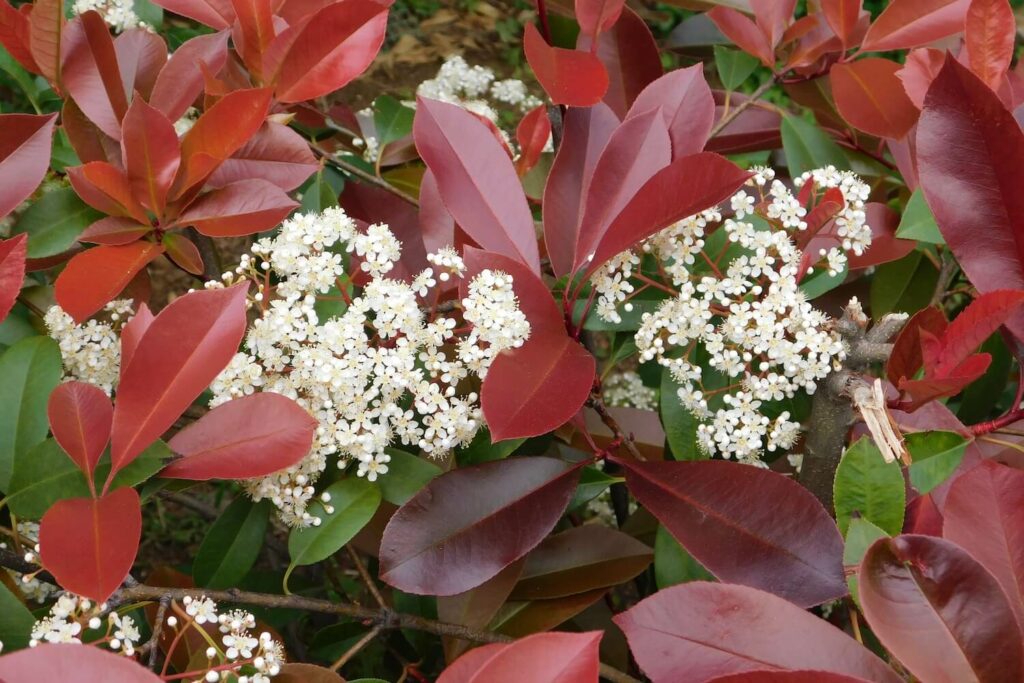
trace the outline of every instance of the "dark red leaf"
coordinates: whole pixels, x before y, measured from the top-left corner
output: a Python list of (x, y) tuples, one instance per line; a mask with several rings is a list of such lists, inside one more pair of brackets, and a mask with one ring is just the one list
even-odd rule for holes
[(538, 81), (555, 104), (584, 107), (594, 105), (603, 98), (609, 87), (609, 77), (605, 67), (597, 56), (589, 52), (553, 47), (546, 42), (534, 25), (527, 23), (524, 36), (524, 48), (527, 60)]
[(165, 250), (166, 256), (174, 263), (186, 271), (194, 275), (201, 276), (204, 272), (204, 266), (202, 256), (194, 243), (182, 234), (174, 232), (168, 232), (163, 235), (161, 242)]
[(28, 16), (30, 28), (29, 39), (29, 47), (38, 70), (55, 88), (59, 93), (61, 86), (62, 39), (65, 26), (65, 3), (61, 0), (36, 0), (32, 5), (32, 11)]
[(36, 64), (29, 44), (31, 29), (28, 15), (14, 8), (5, 0), (0, 0), (0, 43), (23, 68), (32, 73), (40, 73), (40, 69)]
[(520, 177), (536, 166), (551, 135), (551, 123), (547, 113), (547, 107), (542, 104), (533, 109), (524, 116), (517, 127), (516, 135), (520, 150), (520, 155), (516, 162), (516, 170)]
[(970, 0), (895, 0), (887, 6), (870, 27), (862, 43), (861, 51), (870, 52), (905, 49), (921, 46), (964, 30), (965, 19)]
[[(956, 395), (967, 386), (982, 376), (992, 360), (988, 353), (972, 355), (965, 361), (948, 371), (942, 376), (933, 376), (918, 380), (900, 380), (896, 387), (903, 393), (898, 409), (908, 412), (915, 411), (927, 402), (940, 398)], [(922, 338), (928, 333), (921, 332)]]
[(568, 504), (579, 477), (579, 468), (547, 457), (516, 457), (450, 471), (432, 480), (393, 515), (384, 532), (380, 550), (380, 578), (400, 590), (416, 594), (453, 595), (478, 586), (530, 551), (550, 532)]
[(120, 123), (128, 108), (128, 103), (114, 45), (105, 22), (96, 11), (88, 11), (67, 24), (62, 41), (63, 85), (82, 111), (101, 131), (118, 140), (121, 134)]
[(167, 197), (181, 162), (181, 156), (177, 134), (172, 123), (160, 111), (149, 105), (140, 97), (136, 96), (122, 122), (122, 144), (124, 163), (133, 196), (160, 219), (163, 215)]
[(92, 479), (93, 472), (109, 441), (113, 415), (113, 408), (109, 397), (99, 388), (86, 382), (70, 381), (59, 385), (50, 395), (47, 411), (50, 428), (55, 440), (83, 472), (88, 480)]
[(139, 240), (152, 230), (152, 226), (139, 224), (135, 219), (123, 217), (109, 216), (93, 223), (78, 236), (78, 241), (113, 246), (125, 245)]
[[(535, 634), (509, 644), (486, 657), (478, 655), (456, 669), (462, 669), (455, 675), (443, 674), (437, 683), (521, 683), (527, 681), (534, 683), (597, 683), (600, 665), (599, 646), (603, 634), (600, 630), (581, 633), (553, 632)], [(473, 671), (469, 671), (469, 662), (479, 665)]]
[(266, 476), (295, 464), (309, 453), (318, 423), (308, 412), (292, 400), (280, 394), (269, 392), (253, 394), (224, 403), (176, 434), (167, 444), (178, 457), (160, 473), (163, 477), (194, 480), (223, 479), (247, 479)]
[(267, 53), (264, 68), (267, 75), (273, 74), (277, 99), (283, 102), (301, 102), (321, 96), (339, 89), (358, 77), (372, 62), (383, 43), (388, 15), (387, 5), (373, 0), (343, 0), (325, 7), (302, 22), (287, 29), (277, 36)]
[(880, 659), (836, 627), (776, 596), (744, 586), (691, 582), (664, 589), (614, 618), (615, 623), (625, 632), (632, 652), (642, 670), (655, 683), (677, 683), (681, 681), (706, 681), (722, 675), (768, 669), (787, 670), (817, 670), (863, 678), (878, 683), (899, 683), (903, 680)]
[(547, 180), (543, 201), (543, 221), (545, 242), (554, 273), (561, 276), (571, 272), (575, 257), (581, 217), (589, 184), (600, 156), (610, 137), (620, 123), (608, 106), (600, 104), (589, 108), (570, 108), (565, 116), (563, 137)]
[(540, 272), (539, 256), (533, 219), (524, 193), (511, 161), (485, 125), (476, 117), (461, 107), (420, 97), (414, 122), (414, 135), (419, 153), (436, 179), (444, 203), (461, 228), (483, 248), (515, 259), (527, 265), (536, 273)]
[(869, 683), (866, 679), (831, 672), (806, 670), (780, 671), (761, 670), (727, 675), (714, 678), (708, 683)]
[[(782, 144), (780, 131), (781, 117), (777, 111), (755, 106), (750, 106), (725, 125), (723, 129), (706, 143), (705, 150), (722, 154), (729, 154), (780, 148)], [(720, 92), (716, 94), (716, 121), (720, 121), (726, 113), (724, 102), (725, 95)], [(741, 93), (730, 93), (730, 107), (734, 107), (749, 98)]]
[(849, 124), (862, 131), (874, 136), (898, 139), (905, 135), (917, 120), (918, 111), (906, 93), (902, 82), (897, 74), (902, 65), (890, 60), (879, 58), (869, 58), (834, 66), (831, 71), (832, 91), (838, 111)]
[(201, 64), (211, 73), (217, 73), (222, 69), (228, 56), (227, 43), (229, 34), (226, 30), (214, 34), (200, 35), (185, 42), (173, 52), (158, 76), (153, 88), (150, 104), (161, 111), (173, 122), (181, 118), (203, 90), (204, 82)]
[(862, 0), (822, 0), (821, 7), (827, 22), (841, 42), (844, 48), (852, 47), (852, 40), (862, 11)]
[(80, 323), (102, 309), (104, 305), (118, 296), (135, 275), (163, 252), (161, 245), (145, 241), (139, 241), (122, 246), (99, 246), (75, 255), (60, 274), (55, 282), (55, 296), (58, 303), (76, 322)]
[(217, 30), (229, 29), (237, 18), (230, 0), (156, 0), (155, 4), (174, 13), (190, 18)]
[(139, 497), (134, 489), (125, 487), (96, 498), (77, 498), (60, 500), (47, 511), (40, 522), (39, 537), (41, 563), (57, 580), (64, 589), (100, 603), (109, 598), (129, 574), (137, 552), (141, 534), (141, 506)]
[(25, 278), (26, 266), (27, 245), (28, 237), (27, 233), (22, 233), (9, 239), (0, 241), (0, 323), (4, 320), (10, 312), (19, 294)]
[(0, 115), (0, 218), (4, 217), (31, 195), (41, 182), (49, 166), (51, 145), (56, 115), (40, 116), (21, 114)]
[(246, 327), (245, 309), (246, 285), (240, 285), (225, 289), (192, 292), (173, 301), (149, 325), (138, 341), (127, 366), (123, 365), (114, 416), (111, 453), (112, 465), (111, 476), (130, 462), (168, 429), (181, 414), (208, 386), (235, 354)]
[(672, 158), (675, 159), (702, 151), (712, 128), (715, 116), (715, 105), (713, 96), (703, 75), (702, 65), (698, 65), (669, 72), (646, 87), (636, 99), (625, 118), (630, 119), (644, 112), (660, 108), (672, 142)]
[(0, 677), (7, 683), (39, 683), (45, 681), (72, 681), (79, 683), (157, 683), (162, 680), (130, 658), (96, 647), (83, 647), (73, 644), (44, 644), (34, 648), (28, 648), (0, 657)]
[(88, 119), (71, 98), (66, 98), (61, 111), (61, 126), (66, 134), (71, 145), (83, 163), (94, 161), (120, 161), (120, 147), (117, 141), (104, 133)]
[(729, 7), (717, 6), (708, 11), (707, 15), (725, 36), (744, 51), (758, 58), (765, 66), (772, 67), (774, 63), (774, 51), (766, 36), (754, 22), (738, 11)]
[(144, 98), (149, 99), (156, 80), (161, 70), (166, 64), (168, 57), (166, 44), (162, 38), (151, 30), (134, 27), (123, 32), (114, 41), (114, 46), (124, 91), (129, 98), (135, 92), (140, 93)]
[(607, 71), (608, 88), (602, 99), (620, 118), (624, 117), (642, 90), (664, 74), (657, 43), (645, 21), (629, 7), (625, 7), (621, 17), (612, 28), (600, 35), (595, 46), (591, 37), (584, 33), (579, 34), (577, 49), (594, 52)]
[(344, 679), (332, 670), (311, 664), (299, 663), (289, 663), (281, 666), (281, 672), (274, 678), (280, 683), (345, 683)]
[(202, 195), (190, 205), (174, 223), (179, 226), (193, 226), (202, 234), (218, 237), (248, 235), (267, 230), (279, 224), (298, 204), (276, 185), (261, 179), (250, 179), (237, 181)]
[(618, 20), (624, 8), (625, 0), (575, 0), (575, 13), (581, 32), (591, 36), (595, 36), (610, 29)]
[(994, 91), (998, 91), (1003, 84), (1013, 56), (1016, 33), (1016, 23), (1011, 5), (1005, 0), (972, 0), (967, 11), (965, 26), (965, 45), (971, 70)]
[[(522, 570), (525, 558), (512, 564), (484, 583), (468, 591), (451, 596), (443, 596), (436, 598), (438, 619), (445, 622), (463, 625), (471, 629), (486, 628), (505, 603)], [(453, 661), (469, 648), (471, 642), (453, 637), (446, 637), (442, 639), (446, 661)]]
[(926, 377), (943, 377), (948, 375), (965, 360), (990, 336), (1003, 324), (1017, 313), (1024, 302), (1024, 291), (1004, 290), (997, 290), (982, 294), (969, 304), (948, 326), (944, 331), (941, 338), (941, 351), (932, 364), (925, 348)]
[(927, 681), (982, 681), (988, 683), (1020, 681), (1024, 675), (1021, 632), (1006, 596), (994, 577), (964, 550), (949, 541), (928, 536), (905, 535), (894, 538), (879, 539), (868, 549), (858, 572), (860, 603), (872, 630), (886, 648), (917, 678)]
[(897, 337), (886, 368), (886, 375), (891, 383), (898, 384), (901, 378), (911, 379), (923, 366), (924, 362), (922, 353), (920, 332), (923, 330), (936, 337), (940, 337), (948, 325), (945, 316), (937, 307), (927, 307), (914, 314), (902, 329)]
[(833, 520), (813, 495), (791, 479), (770, 470), (721, 461), (677, 462), (624, 462), (627, 484), (634, 495), (700, 563), (722, 580), (766, 590), (806, 608), (847, 594), (842, 564), (843, 540)]
[(318, 169), (318, 164), (306, 140), (289, 127), (268, 120), (247, 143), (219, 166), (207, 181), (211, 187), (221, 187), (240, 180), (259, 179), (270, 182), (287, 192), (298, 187)]
[[(1004, 108), (997, 95), (968, 70), (949, 57), (928, 92), (917, 133), (917, 158), (921, 185), (943, 237), (974, 286), (981, 292), (1024, 288), (1024, 209), (1024, 193), (1020, 193), (1021, 170), (1024, 166), (1024, 134), (1011, 113)], [(1024, 314), (1018, 312), (1006, 325), (1020, 338), (1024, 338)]]

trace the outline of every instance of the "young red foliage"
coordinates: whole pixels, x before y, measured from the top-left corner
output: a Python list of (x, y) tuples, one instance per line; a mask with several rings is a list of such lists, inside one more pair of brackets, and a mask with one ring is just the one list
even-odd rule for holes
[(105, 304), (117, 297), (137, 274), (165, 250), (161, 245), (141, 240), (121, 246), (100, 246), (75, 255), (68, 263), (55, 282), (55, 297), (60, 305), (76, 322), (80, 323), (102, 309)]
[(516, 136), (521, 152), (515, 164), (517, 174), (523, 176), (537, 164), (551, 135), (551, 124), (545, 105), (539, 105), (524, 116), (517, 127)]
[(202, 24), (218, 30), (229, 29), (237, 19), (231, 0), (159, 0), (156, 4), (170, 11), (195, 20)]
[(125, 171), (105, 161), (91, 161), (82, 166), (67, 168), (67, 174), (72, 186), (78, 195), (88, 204), (99, 211), (116, 216), (129, 216), (141, 224), (149, 224), (149, 219), (144, 209), (132, 193), (132, 189)]
[(84, 243), (92, 243), (113, 246), (125, 245), (139, 240), (152, 230), (151, 226), (141, 224), (131, 218), (112, 216), (108, 216), (93, 223), (78, 236), (78, 241)]
[(96, 11), (88, 11), (78, 17), (67, 25), (62, 42), (63, 84), (80, 109), (106, 134), (115, 139), (119, 139), (121, 134), (121, 122), (128, 108), (128, 102), (121, 78), (121, 73), (115, 48), (106, 23)]
[(39, 116), (23, 114), (0, 114), (0, 218), (4, 217), (31, 195), (41, 182), (49, 166), (51, 145), (56, 115)]
[(63, 34), (66, 26), (65, 15), (65, 4), (63, 0), (36, 0), (28, 17), (29, 23), (28, 45), (39, 73), (50, 82), (56, 92), (60, 93), (63, 87), (61, 66)]
[(320, 167), (307, 141), (298, 133), (287, 126), (267, 120), (260, 129), (239, 149), (219, 166), (207, 180), (208, 186), (218, 188), (243, 180), (259, 179), (272, 183), (285, 192), (296, 189)]
[(132, 194), (145, 207), (154, 213), (158, 220), (162, 220), (168, 195), (181, 163), (181, 152), (176, 131), (172, 122), (157, 109), (144, 102), (141, 96), (136, 96), (122, 121), (122, 146), (123, 160)]
[(716, 6), (706, 13), (722, 33), (742, 50), (760, 59), (763, 65), (770, 67), (774, 66), (774, 52), (773, 47), (757, 24), (735, 9), (722, 6)]
[(50, 395), (47, 411), (50, 428), (55, 440), (82, 471), (88, 481), (92, 481), (94, 471), (109, 441), (113, 416), (113, 408), (109, 397), (100, 389), (94, 385), (78, 381), (70, 381), (59, 385)]
[(40, 73), (39, 68), (36, 64), (29, 45), (30, 29), (30, 21), (28, 15), (14, 8), (5, 0), (0, 0), (0, 42), (11, 56), (24, 68), (31, 73)]
[(970, 0), (892, 0), (870, 27), (862, 43), (861, 51), (872, 52), (905, 49), (921, 46), (964, 30), (965, 19)]
[(200, 35), (185, 42), (175, 50), (161, 70), (155, 82), (149, 102), (154, 107), (160, 110), (170, 121), (176, 121), (181, 118), (203, 90), (204, 82), (201, 65), (210, 72), (217, 73), (223, 68), (228, 56), (227, 45), (229, 34), (226, 30), (214, 34)]
[(827, 22), (841, 42), (844, 49), (851, 47), (858, 23), (862, 13), (862, 0), (822, 0), (821, 7)]
[(918, 111), (906, 93), (897, 73), (901, 68), (895, 61), (879, 58), (869, 58), (834, 66), (831, 71), (832, 91), (838, 111), (849, 124), (862, 131), (875, 136), (898, 139), (904, 137), (917, 120)]
[(581, 107), (591, 106), (602, 100), (609, 87), (609, 77), (605, 67), (597, 56), (590, 52), (553, 47), (547, 43), (533, 24), (527, 24), (524, 36), (524, 49), (526, 57), (536, 77), (553, 103)]
[(600, 34), (595, 41), (591, 35), (581, 32), (577, 40), (577, 50), (593, 52), (604, 66), (608, 77), (608, 87), (602, 99), (620, 118), (624, 116), (642, 90), (664, 74), (657, 43), (645, 21), (628, 7), (624, 7), (620, 19), (608, 30)]
[(1013, 11), (1008, 0), (972, 0), (967, 12), (965, 26), (965, 45), (971, 70), (994, 91), (999, 91), (1004, 82), (1013, 57), (1016, 32), (1016, 23)]
[(25, 278), (27, 246), (27, 234), (20, 234), (12, 238), (0, 241), (0, 323), (5, 319), (13, 307), (22, 287)]
[(904, 62), (904, 66), (897, 73), (909, 98), (919, 110), (923, 107), (926, 94), (932, 82), (941, 69), (945, 61), (945, 52), (932, 48), (920, 48), (911, 51)]
[(203, 234), (218, 237), (247, 235), (271, 229), (280, 223), (298, 204), (276, 185), (261, 179), (248, 179), (234, 182), (200, 196), (174, 221), (174, 225), (183, 226), (190, 225)]
[(193, 480), (226, 479), (247, 479), (266, 476), (294, 465), (309, 453), (318, 423), (307, 411), (285, 396), (273, 393), (257, 393), (224, 403), (176, 434), (167, 444), (178, 457), (160, 473), (162, 477)]
[(575, 0), (575, 7), (576, 18), (582, 33), (595, 38), (601, 33), (609, 30), (618, 20), (623, 10), (625, 4), (624, 0)]
[(165, 255), (175, 264), (187, 272), (197, 276), (202, 276), (204, 272), (204, 265), (202, 257), (197, 247), (190, 239), (179, 233), (165, 233), (161, 240)]
[(914, 314), (902, 329), (896, 339), (886, 366), (886, 377), (895, 385), (900, 382), (901, 378), (912, 379), (924, 364), (920, 334), (922, 330), (939, 338), (948, 326), (944, 313), (934, 307), (927, 307)]
[(648, 111), (659, 109), (670, 136), (673, 160), (703, 151), (715, 119), (715, 107), (714, 98), (704, 76), (701, 64), (690, 67), (674, 70), (652, 82), (639, 94), (626, 115), (628, 120)]
[(754, 12), (756, 24), (767, 39), (769, 45), (774, 49), (780, 42), (787, 28), (792, 22), (796, 4), (796, 0), (750, 0), (750, 5)]
[(40, 683), (44, 681), (71, 681), (82, 683), (158, 683), (162, 680), (147, 669), (128, 658), (96, 647), (84, 647), (74, 644), (48, 644), (44, 643), (35, 648), (28, 648), (0, 657), (0, 677), (7, 683)]
[(818, 670), (798, 670), (788, 671), (766, 670), (759, 670), (735, 674), (731, 674), (714, 678), (708, 683), (869, 683), (866, 679), (858, 677)]
[(140, 499), (134, 488), (124, 487), (96, 498), (76, 498), (60, 500), (47, 511), (40, 522), (39, 534), (40, 554), (43, 566), (51, 572), (64, 589), (100, 603), (106, 601), (117, 589), (128, 575), (136, 556), (141, 535), (142, 520)]

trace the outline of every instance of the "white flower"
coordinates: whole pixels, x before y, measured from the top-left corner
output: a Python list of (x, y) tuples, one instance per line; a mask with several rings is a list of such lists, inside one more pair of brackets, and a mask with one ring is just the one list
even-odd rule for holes
[(118, 382), (120, 367), (120, 342), (118, 332), (123, 324), (132, 315), (131, 300), (115, 300), (104, 306), (104, 312), (111, 318), (109, 322), (91, 319), (79, 325), (57, 305), (50, 307), (43, 318), (49, 335), (57, 341), (61, 352), (65, 379), (75, 379), (96, 385), (109, 395)]

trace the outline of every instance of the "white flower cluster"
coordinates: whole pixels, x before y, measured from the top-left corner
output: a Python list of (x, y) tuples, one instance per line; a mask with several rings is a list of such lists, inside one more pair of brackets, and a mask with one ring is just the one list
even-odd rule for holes
[[(771, 419), (763, 413), (767, 403), (793, 397), (799, 391), (814, 392), (817, 385), (846, 354), (841, 338), (830, 330), (827, 316), (811, 306), (797, 283), (801, 268), (812, 271), (798, 246), (828, 234), (841, 244), (819, 253), (832, 271), (845, 267), (844, 249), (862, 254), (872, 239), (863, 208), (870, 189), (854, 175), (831, 167), (802, 175), (795, 184), (802, 188), (798, 199), (769, 169), (759, 169), (748, 184), (756, 190), (757, 198), (741, 190), (730, 201), (733, 217), (724, 219), (716, 208), (685, 219), (650, 238), (634, 251), (619, 255), (594, 276), (598, 297), (597, 312), (604, 320), (619, 321), (618, 306), (629, 309), (631, 297), (655, 285), (675, 292), (652, 312), (645, 313), (635, 339), (642, 362), (655, 360), (673, 374), (681, 403), (703, 422), (698, 429), (699, 446), (709, 453), (754, 462), (765, 450), (790, 449), (799, 437), (800, 427), (786, 411)], [(650, 277), (641, 271), (643, 253), (653, 255), (659, 270)], [(827, 213), (824, 223), (811, 236), (806, 219)], [(814, 213), (826, 200), (834, 205)]]
[(74, 14), (79, 15), (91, 10), (97, 11), (108, 25), (119, 33), (131, 28), (142, 27), (146, 26), (135, 13), (132, 0), (75, 0), (72, 9)]
[(57, 599), (46, 617), (36, 622), (31, 632), (30, 647), (35, 647), (42, 643), (82, 644), (85, 633), (89, 634), (86, 643), (101, 646), (129, 657), (135, 656), (136, 646), (141, 641), (141, 634), (132, 617), (109, 611), (105, 620), (101, 617), (108, 607), (104, 604), (96, 604), (89, 600), (66, 592)]
[(622, 370), (611, 373), (602, 383), (602, 395), (607, 405), (621, 407), (630, 407), (642, 410), (656, 410), (658, 398), (656, 389), (645, 386), (638, 372)]
[[(375, 225), (362, 232), (342, 210), (334, 208), (319, 214), (296, 215), (285, 222), (276, 236), (257, 242), (235, 271), (207, 287), (216, 287), (249, 277), (258, 284), (255, 299), (261, 310), (245, 340), (245, 347), (212, 384), (212, 406), (258, 391), (272, 391), (293, 398), (319, 421), (316, 438), (309, 456), (290, 469), (246, 484), (254, 500), (269, 499), (280, 509), (283, 521), (294, 526), (314, 525), (319, 519), (306, 511), (315, 483), (331, 458), (342, 468), (356, 461), (358, 475), (373, 480), (389, 471), (387, 448), (397, 441), (436, 457), (471, 441), (482, 422), (477, 393), (460, 389), (468, 375), (482, 377), (499, 351), (522, 345), (529, 333), (529, 324), (518, 306), (509, 275), (485, 270), (469, 283), (460, 323), (458, 312), (441, 316), (432, 305), (437, 282), (462, 277), (466, 266), (451, 248), (430, 256), (431, 265), (409, 283), (385, 277), (400, 256), (400, 244), (385, 225)], [(341, 305), (342, 312), (321, 316), (317, 302)]]
[(110, 395), (118, 380), (120, 367), (120, 349), (119, 330), (132, 316), (132, 302), (128, 300), (116, 300), (107, 304), (103, 310), (108, 314), (109, 322), (91, 319), (79, 325), (57, 305), (50, 307), (43, 318), (49, 335), (59, 343), (64, 370), (64, 379), (85, 381), (95, 385)]
[[(283, 646), (264, 630), (257, 638), (250, 632), (257, 626), (255, 617), (250, 613), (240, 610), (233, 610), (221, 613), (214, 601), (204, 596), (197, 598), (186, 596), (182, 602), (189, 621), (182, 628), (216, 626), (220, 634), (220, 646), (211, 645), (205, 652), (209, 670), (201, 680), (210, 683), (221, 681), (231, 681), (239, 683), (270, 683), (271, 678), (279, 674), (285, 659)], [(178, 628), (177, 617), (169, 617), (166, 624), (172, 628)], [(254, 673), (240, 674), (250, 668)]]
[(498, 123), (498, 111), (503, 104), (524, 113), (541, 104), (540, 100), (529, 93), (525, 84), (517, 79), (498, 80), (491, 69), (477, 65), (470, 66), (461, 55), (452, 55), (447, 58), (434, 78), (422, 82), (417, 89), (416, 95), (458, 105)]

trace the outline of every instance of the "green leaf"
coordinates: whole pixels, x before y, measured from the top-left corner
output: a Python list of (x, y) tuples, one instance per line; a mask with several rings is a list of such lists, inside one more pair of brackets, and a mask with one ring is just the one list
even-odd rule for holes
[(943, 482), (956, 470), (962, 459), (969, 441), (959, 434), (947, 431), (912, 432), (905, 436), (906, 445), (912, 459), (909, 469), (911, 484), (922, 494), (926, 494)]
[(28, 258), (42, 258), (62, 253), (70, 249), (81, 232), (93, 222), (104, 216), (82, 202), (71, 188), (60, 188), (44, 194), (23, 213), (14, 227), (13, 233), (28, 233)]
[(716, 581), (715, 577), (687, 552), (664, 527), (659, 525), (656, 533), (654, 566), (656, 583), (659, 589), (663, 589), (673, 585), (693, 581)]
[[(648, 298), (635, 298), (630, 300), (631, 310), (626, 310), (621, 304), (618, 308), (621, 320), (620, 322), (611, 322), (601, 319), (592, 308), (589, 313), (583, 326), (585, 330), (596, 331), (634, 331), (639, 329), (642, 323), (642, 318), (645, 313), (654, 312), (664, 300), (664, 297), (656, 299)], [(576, 302), (574, 309), (574, 316), (578, 320), (587, 306), (585, 299)]]
[(62, 372), (61, 357), (57, 343), (49, 337), (38, 336), (20, 340), (0, 356), (0, 444), (0, 490), (8, 491), (14, 463), (17, 456), (26, 452), (45, 438), (48, 432), (47, 403), (51, 392), (59, 384)]
[(787, 116), (782, 120), (781, 131), (784, 150), (790, 174), (795, 177), (807, 171), (832, 165), (841, 170), (849, 170), (849, 163), (841, 148), (816, 125), (801, 118)]
[(719, 77), (726, 90), (735, 91), (756, 69), (760, 62), (757, 58), (742, 51), (725, 47), (720, 45), (714, 45), (714, 58)]
[(625, 482), (624, 478), (611, 476), (595, 467), (587, 466), (582, 469), (580, 478), (575, 493), (566, 509), (573, 510), (586, 504), (601, 494), (613, 484)]
[[(856, 569), (860, 564), (868, 548), (878, 539), (890, 536), (884, 531), (864, 518), (854, 518), (850, 522), (846, 536), (843, 557), (843, 567)], [(847, 575), (847, 581), (851, 595), (859, 605), (856, 570)]]
[(405, 503), (431, 480), (442, 473), (441, 469), (436, 465), (428, 460), (397, 449), (390, 448), (385, 450), (391, 458), (387, 473), (379, 477), (377, 482), (384, 500), (399, 506)]
[[(165, 442), (158, 439), (116, 474), (111, 484), (110, 490), (128, 486), (135, 486), (148, 480), (160, 471), (171, 459), (173, 454)], [(105, 482), (109, 469), (109, 451), (99, 463), (96, 472), (96, 482), (99, 487)]]
[(834, 275), (830, 275), (826, 267), (820, 267), (800, 282), (799, 287), (806, 296), (808, 300), (812, 300), (830, 291), (843, 284), (848, 274), (848, 268), (845, 267)]
[(927, 204), (922, 191), (919, 187), (911, 196), (905, 208), (896, 232), (897, 238), (910, 239), (933, 244), (945, 244), (944, 240), (938, 227), (933, 214)]
[(155, 31), (162, 26), (164, 18), (163, 8), (155, 4), (149, 0), (133, 0), (133, 7), (136, 14), (140, 20)]
[(697, 428), (700, 423), (680, 402), (678, 395), (679, 386), (672, 377), (668, 368), (663, 368), (660, 395), (660, 415), (672, 457), (677, 460), (703, 460), (709, 457), (697, 447)]
[(490, 433), (486, 428), (481, 428), (475, 435), (472, 441), (468, 446), (456, 450), (456, 458), (459, 466), (466, 466), (503, 459), (508, 456), (524, 443), (525, 439), (513, 439), (492, 443)]
[(992, 360), (983, 376), (969, 385), (962, 393), (960, 404), (956, 412), (958, 419), (965, 424), (974, 424), (992, 417), (991, 413), (1001, 398), (1007, 387), (1006, 379), (1011, 371), (1012, 357), (1005, 342), (1000, 333), (996, 332), (987, 339), (979, 349), (979, 353), (988, 353)]
[(30, 633), (35, 624), (35, 618), (27, 607), (0, 581), (0, 640), (4, 645), (4, 651), (8, 652), (27, 647), (30, 639)]
[(381, 150), (386, 144), (402, 138), (411, 133), (415, 111), (401, 104), (397, 99), (387, 95), (382, 95), (374, 101), (374, 119), (377, 141)]
[(271, 511), (273, 507), (268, 499), (254, 504), (248, 497), (243, 495), (235, 499), (221, 514), (210, 528), (196, 554), (192, 570), (197, 586), (213, 589), (224, 589), (236, 586), (244, 579), (254, 564), (262, 547)]
[(63, 499), (89, 496), (90, 492), (84, 475), (53, 438), (49, 438), (16, 457), (10, 483), (8, 504), (13, 512), (20, 517), (37, 520), (41, 518), (53, 503)]
[[(301, 192), (301, 211), (309, 213), (318, 213), (328, 208), (337, 206), (340, 187), (336, 188), (332, 182), (331, 170), (321, 168), (307, 183)], [(336, 182), (342, 183), (340, 176), (336, 176)]]
[(58, 129), (54, 137), (53, 145), (51, 155), (51, 166), (57, 173), (65, 173), (67, 167), (80, 165), (82, 163), (77, 153), (71, 145), (66, 133), (63, 129)]
[(869, 437), (863, 437), (847, 449), (837, 469), (834, 485), (834, 502), (837, 522), (841, 531), (845, 534), (852, 518), (858, 515), (870, 521), (892, 535), (900, 533), (903, 524), (905, 507), (905, 484), (899, 462), (886, 463), (880, 452)]
[(0, 46), (0, 71), (7, 73), (23, 92), (28, 100), (36, 110), (37, 113), (43, 113), (40, 108), (39, 103), (40, 88), (36, 84), (31, 74), (22, 67), (10, 54), (7, 50)]
[(309, 565), (323, 560), (335, 553), (347, 543), (370, 521), (380, 504), (381, 496), (379, 488), (363, 478), (349, 477), (332, 484), (326, 491), (330, 496), (329, 504), (335, 510), (328, 515), (321, 500), (316, 500), (309, 507), (309, 513), (321, 520), (321, 525), (295, 529), (290, 534), (288, 545), (292, 561), (286, 573), (285, 581), (296, 566)]
[(870, 300), (872, 317), (878, 319), (890, 312), (900, 312), (913, 313), (928, 305), (933, 294), (939, 273), (922, 251), (915, 251), (898, 260), (880, 265), (876, 270), (870, 286)]

